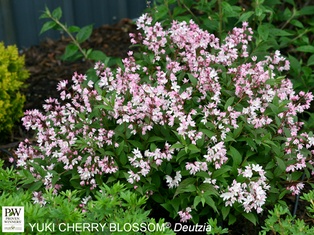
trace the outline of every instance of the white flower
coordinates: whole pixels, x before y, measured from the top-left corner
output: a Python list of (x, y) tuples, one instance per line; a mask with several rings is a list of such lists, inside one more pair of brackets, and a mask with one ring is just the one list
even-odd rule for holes
[(172, 179), (172, 177), (168, 175), (166, 175), (166, 181), (168, 185), (169, 188), (178, 187), (182, 177), (180, 171), (176, 172), (176, 175), (174, 179)]

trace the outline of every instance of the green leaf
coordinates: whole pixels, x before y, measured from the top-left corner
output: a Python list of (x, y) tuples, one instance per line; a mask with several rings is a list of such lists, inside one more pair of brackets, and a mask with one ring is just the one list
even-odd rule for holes
[(180, 162), (181, 161), (185, 160), (186, 157), (185, 157), (187, 154), (185, 150), (183, 149), (180, 151), (179, 151), (176, 157), (176, 161)]
[(289, 191), (288, 190), (284, 190), (279, 194), (278, 199), (282, 199), (285, 195), (289, 193)]
[(223, 167), (217, 170), (215, 170), (212, 176), (213, 179), (214, 177), (214, 179), (221, 175), (223, 175), (225, 173), (230, 171), (231, 170), (231, 166), (225, 165)]
[(173, 10), (173, 16), (175, 17), (180, 15), (187, 12), (186, 11), (184, 8), (180, 7), (175, 7)]
[(268, 162), (265, 168), (265, 170), (269, 170), (275, 167), (276, 165), (274, 161), (272, 160)]
[(292, 13), (290, 9), (288, 8), (286, 8), (283, 13), (282, 16), (282, 20), (287, 21), (292, 15)]
[(273, 36), (291, 36), (294, 34), (287, 32), (287, 31), (276, 28), (271, 28), (270, 30), (269, 28), (269, 33)]
[(205, 196), (205, 200), (206, 204), (210, 206), (216, 213), (220, 213), (219, 212), (217, 208), (214, 200), (209, 196)]
[(161, 204), (162, 207), (166, 209), (169, 213), (173, 213), (174, 211), (174, 209), (171, 203), (172, 202), (168, 202)]
[(236, 218), (233, 214), (229, 214), (228, 226), (229, 225), (231, 225), (235, 223), (236, 222)]
[(157, 12), (159, 13), (155, 15), (155, 20), (158, 21), (160, 19), (166, 19), (166, 17), (168, 13), (168, 8), (165, 4), (161, 4), (157, 7), (156, 8), (156, 12)]
[(49, 21), (45, 23), (44, 24), (41, 29), (40, 34), (41, 34), (47, 31), (56, 27), (57, 25), (57, 23), (53, 21)]
[(52, 17), (59, 20), (62, 16), (62, 9), (60, 7), (56, 8), (54, 11), (53, 9), (52, 16)]
[(68, 31), (72, 33), (76, 33), (80, 31), (80, 27), (76, 26), (69, 26), (68, 29)]
[(202, 197), (198, 195), (194, 198), (193, 207), (196, 208), (201, 201)]
[(125, 145), (125, 141), (123, 139), (119, 144), (119, 146), (116, 150), (117, 155), (120, 155), (123, 150)]
[(31, 192), (33, 191), (37, 191), (43, 184), (43, 182), (42, 181), (38, 181), (34, 183), (27, 189)]
[(180, 149), (184, 147), (185, 146), (180, 143), (176, 143), (177, 144), (173, 144), (171, 147), (171, 149)]
[(215, 189), (213, 185), (206, 183), (201, 184), (198, 188), (201, 191), (203, 191), (204, 195), (213, 195), (218, 196), (219, 194), (216, 189)]
[(69, 44), (66, 46), (64, 54), (62, 55), (62, 59), (64, 60), (68, 60), (72, 57), (77, 53), (78, 53), (78, 47), (75, 45), (71, 43), (72, 44)]
[(48, 172), (41, 167), (41, 162), (33, 162), (29, 164), (33, 167), (34, 167), (34, 168), (40, 175), (42, 177), (46, 176)]
[(222, 1), (221, 4), (222, 9), (227, 17), (231, 14), (234, 13), (233, 9), (230, 4), (224, 1)]
[(190, 151), (195, 153), (196, 152), (200, 152), (200, 150), (197, 146), (193, 144), (189, 144), (188, 147), (188, 148)]
[(226, 144), (228, 142), (236, 142), (236, 141), (231, 135), (227, 135), (225, 139)]
[(298, 51), (308, 53), (314, 53), (314, 46), (310, 45), (304, 45), (306, 46), (301, 46), (296, 49)]
[(151, 152), (153, 152), (157, 149), (157, 145), (155, 143), (151, 143), (150, 146), (150, 148), (149, 148)]
[(50, 17), (51, 13), (48, 7), (46, 5), (45, 10), (43, 13), (43, 14), (40, 15), (39, 19), (51, 18)]
[(171, 163), (168, 162), (165, 169), (165, 174), (170, 175), (172, 171), (172, 167)]
[(310, 56), (307, 62), (307, 66), (311, 66), (314, 65), (314, 54)]
[(221, 211), (223, 216), (223, 220), (225, 220), (227, 217), (230, 211), (231, 207), (227, 206), (223, 206), (225, 207), (222, 207)]
[(153, 136), (149, 138), (148, 141), (149, 142), (164, 142), (165, 140), (165, 139), (158, 136)]
[(80, 189), (83, 187), (80, 185), (80, 181), (79, 176), (77, 177), (72, 177), (70, 180), (71, 185), (76, 189)]
[(52, 183), (51, 181), (52, 185), (55, 185), (60, 178), (59, 174), (57, 172), (53, 171), (54, 172), (50, 172), (53, 174)]
[(261, 38), (265, 41), (268, 39), (269, 33), (269, 25), (265, 24), (263, 24), (259, 26), (258, 29), (258, 33)]
[(95, 50), (91, 51), (88, 55), (87, 58), (92, 60), (96, 62), (100, 61), (103, 62), (109, 57), (106, 54), (101, 51), (97, 50)]
[(241, 22), (248, 21), (248, 19), (255, 13), (253, 11), (249, 11), (244, 13), (240, 16), (240, 17), (237, 23)]
[(174, 198), (179, 194), (186, 192), (192, 192), (196, 191), (196, 188), (194, 184), (196, 181), (196, 179), (194, 178), (188, 178), (184, 180), (179, 184), (179, 186), (177, 188), (175, 193), (173, 197)]
[(238, 125), (238, 127), (234, 130), (233, 135), (234, 139), (235, 138), (239, 137), (243, 129), (243, 124), (241, 121)]
[(215, 135), (215, 133), (207, 129), (200, 129), (200, 132), (204, 133), (208, 138), (210, 138)]
[(231, 146), (230, 147), (228, 153), (232, 158), (233, 160), (233, 169), (237, 169), (240, 164), (241, 164), (242, 160), (242, 156), (238, 150)]
[(262, 8), (258, 6), (258, 7), (255, 8), (255, 14), (257, 17), (261, 17), (263, 13), (263, 9)]
[(295, 73), (300, 73), (301, 69), (301, 65), (299, 61), (300, 60), (297, 60), (294, 56), (290, 55), (289, 54), (289, 58), (291, 69), (295, 71)]
[(198, 82), (197, 78), (195, 78), (192, 74), (188, 74), (189, 79), (194, 87), (195, 86), (196, 86)]
[(276, 161), (278, 165), (279, 168), (283, 171), (287, 170), (286, 169), (286, 165), (282, 159), (278, 157), (276, 157)]
[(92, 25), (87, 25), (89, 26), (86, 26), (80, 29), (80, 31), (78, 32), (76, 36), (76, 41), (77, 39), (78, 43), (81, 43), (85, 41), (89, 38), (92, 33), (93, 27)]
[(135, 147), (141, 150), (145, 150), (144, 146), (141, 142), (134, 140), (128, 140), (129, 144), (130, 143)]
[(304, 28), (304, 25), (302, 24), (303, 23), (298, 20), (294, 19), (293, 20), (292, 19), (290, 23), (295, 26), (300, 28)]
[(243, 213), (242, 215), (256, 226), (257, 220), (256, 215), (252, 213)]
[(313, 15), (314, 10), (314, 6), (306, 6), (302, 8), (299, 12), (300, 15)]
[(164, 201), (164, 199), (162, 195), (155, 193), (152, 195), (152, 199), (159, 204), (163, 203)]
[(230, 97), (226, 102), (224, 106), (224, 109), (227, 110), (227, 108), (233, 104), (235, 97), (233, 96), (234, 97)]
[(128, 160), (127, 156), (125, 152), (123, 152), (119, 155), (119, 159), (122, 165), (125, 166), (127, 164)]
[(34, 182), (35, 180), (34, 176), (27, 170), (23, 170), (22, 173), (24, 180), (20, 183), (25, 184), (29, 184)]
[(152, 184), (157, 188), (159, 188), (161, 184), (161, 178), (159, 174), (155, 173), (152, 175)]

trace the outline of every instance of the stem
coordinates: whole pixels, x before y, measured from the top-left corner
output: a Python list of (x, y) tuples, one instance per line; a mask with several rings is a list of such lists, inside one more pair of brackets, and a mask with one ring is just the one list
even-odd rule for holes
[(53, 17), (50, 13), (50, 11), (48, 15), (50, 19), (51, 19), (61, 27), (63, 31), (65, 31), (71, 39), (74, 44), (75, 45), (77, 46), (79, 50), (83, 55), (85, 59), (87, 59), (87, 55), (85, 51), (82, 48), (78, 42), (74, 37), (68, 30), (66, 26), (63, 24), (57, 19)]
[(182, 3), (184, 7), (185, 8), (186, 8), (188, 12), (192, 15), (197, 22), (199, 25), (200, 23), (199, 19), (195, 16), (195, 14), (189, 9), (191, 8), (187, 7), (184, 3)]
[(222, 17), (223, 19), (222, 7), (221, 0), (218, 0), (219, 16), (219, 28), (218, 30), (220, 39), (222, 35), (222, 22), (223, 24), (222, 20), (223, 21)]
[[(295, 203), (293, 212), (292, 216), (296, 216), (298, 205), (300, 197), (300, 193), (296, 195)], [(305, 177), (305, 173), (304, 171), (302, 177), (301, 181), (303, 182)]]
[(295, 37), (296, 38), (291, 39), (290, 43), (291, 43), (301, 37), (305, 34), (306, 34), (312, 30), (310, 29), (306, 29), (304, 32)]
[(166, 6), (168, 10), (168, 14), (170, 19), (173, 20), (173, 18), (171, 14), (171, 9), (170, 11), (168, 0), (166, 0), (164, 1)]
[(295, 9), (296, 8), (293, 8), (293, 12), (291, 17), (287, 20), (281, 28), (282, 29), (284, 29), (290, 22), (294, 17), (296, 12)]
[(181, 4), (181, 0), (177, 0), (177, 3), (180, 8), (182, 8)]

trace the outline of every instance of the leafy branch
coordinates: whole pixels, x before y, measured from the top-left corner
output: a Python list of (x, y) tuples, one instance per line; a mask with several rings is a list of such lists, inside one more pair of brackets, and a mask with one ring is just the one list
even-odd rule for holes
[(93, 25), (88, 25), (81, 28), (77, 26), (68, 26), (60, 21), (62, 15), (62, 11), (60, 7), (57, 8), (51, 12), (46, 6), (44, 13), (40, 17), (40, 19), (50, 19), (50, 21), (45, 22), (42, 27), (40, 34), (41, 34), (51, 29), (58, 30), (66, 33), (71, 39), (72, 43), (68, 44), (63, 55), (61, 59), (67, 61), (74, 61), (82, 58), (86, 60), (97, 61), (108, 61), (108, 58), (102, 51), (90, 49), (86, 50), (87, 49), (82, 48), (81, 44), (90, 38), (93, 30)]

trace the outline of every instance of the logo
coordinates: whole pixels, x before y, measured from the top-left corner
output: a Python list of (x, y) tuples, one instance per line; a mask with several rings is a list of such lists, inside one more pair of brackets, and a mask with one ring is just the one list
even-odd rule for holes
[(24, 232), (24, 207), (12, 206), (3, 206), (2, 209), (2, 232)]

